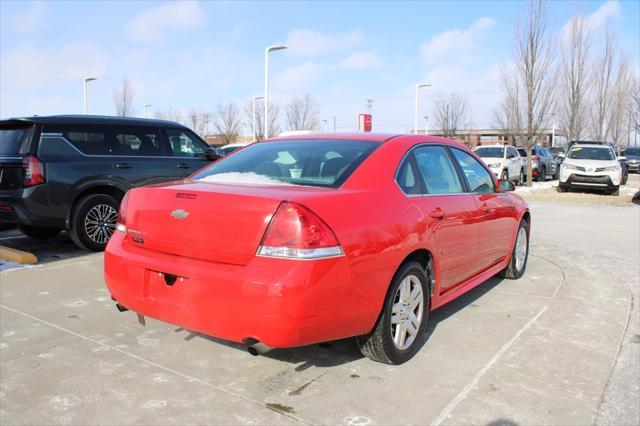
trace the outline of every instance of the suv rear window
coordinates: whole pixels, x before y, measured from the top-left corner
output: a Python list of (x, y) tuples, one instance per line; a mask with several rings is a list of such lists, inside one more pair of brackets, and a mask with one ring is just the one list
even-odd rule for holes
[(20, 123), (18, 124), (4, 124), (0, 125), (0, 154), (5, 156), (9, 155), (24, 154), (27, 148), (25, 142), (29, 141), (35, 128), (34, 124), (25, 126), (25, 124)]
[(285, 184), (338, 188), (375, 149), (379, 144), (374, 142), (337, 140), (293, 140), (291, 141), (277, 141), (256, 143), (220, 160), (194, 176), (193, 179), (214, 182), (237, 184), (247, 183), (252, 184), (280, 185)]

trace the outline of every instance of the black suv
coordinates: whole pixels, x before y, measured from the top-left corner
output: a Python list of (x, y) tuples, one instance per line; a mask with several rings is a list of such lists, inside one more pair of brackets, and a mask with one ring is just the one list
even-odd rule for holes
[(34, 238), (50, 238), (66, 228), (75, 244), (83, 248), (96, 251), (103, 250), (115, 228), (119, 203), (128, 189), (138, 186), (184, 178), (218, 158), (216, 151), (190, 130), (180, 124), (167, 121), (131, 118), (92, 116), (61, 116), (37, 117), (0, 120), (0, 224), (16, 224), (23, 233)]

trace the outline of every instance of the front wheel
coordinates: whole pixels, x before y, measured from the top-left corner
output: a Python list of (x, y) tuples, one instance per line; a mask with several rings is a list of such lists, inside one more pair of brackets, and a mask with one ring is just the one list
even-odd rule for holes
[(119, 203), (114, 197), (104, 194), (93, 194), (85, 197), (78, 201), (74, 207), (71, 219), (71, 224), (69, 233), (75, 244), (84, 249), (95, 251), (100, 251), (104, 250), (116, 227)]
[(521, 186), (524, 184), (525, 180), (525, 174), (523, 169), (521, 169), (519, 174), (518, 185)]
[(408, 262), (402, 266), (395, 276), (388, 291), (382, 311), (372, 332), (367, 335), (357, 337), (357, 343), (363, 355), (375, 361), (391, 364), (401, 364), (412, 358), (420, 347), (428, 319), (430, 304), (430, 293), (427, 276), (424, 269), (418, 262)]
[(508, 265), (499, 275), (502, 277), (509, 279), (519, 279), (524, 274), (526, 267), (528, 258), (529, 246), (529, 228), (527, 220), (521, 220), (518, 230), (511, 258)]
[(59, 234), (61, 230), (57, 228), (42, 227), (26, 225), (19, 225), (18, 228), (22, 233), (29, 237), (37, 239), (48, 239), (53, 238)]

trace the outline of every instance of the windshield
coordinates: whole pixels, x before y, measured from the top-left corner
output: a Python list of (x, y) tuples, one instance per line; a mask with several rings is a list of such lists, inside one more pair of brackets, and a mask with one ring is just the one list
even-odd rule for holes
[(504, 158), (504, 147), (480, 147), (475, 150), (475, 152), (479, 157), (484, 158)]
[(277, 141), (256, 143), (248, 147), (220, 160), (192, 177), (192, 179), (221, 183), (281, 185), (301, 185), (338, 188), (379, 144), (365, 141), (323, 140), (295, 140), (293, 141)]
[(574, 146), (570, 150), (567, 157), (572, 159), (589, 160), (615, 160), (615, 156), (613, 151), (611, 148), (599, 147), (587, 147)]
[(519, 148), (517, 149), (521, 156), (523, 157), (527, 157), (527, 153), (525, 149), (521, 148)]
[(220, 148), (219, 147), (218, 151), (220, 154), (224, 156), (229, 154), (241, 148), (241, 146), (228, 146)]
[(640, 148), (628, 148), (623, 151), (623, 155), (628, 157), (630, 156), (635, 157), (639, 157), (640, 155)]
[(17, 127), (15, 126), (0, 128), (0, 155), (14, 155), (22, 153), (22, 147), (23, 143), (32, 130), (34, 126), (27, 127), (21, 126), (23, 127)]

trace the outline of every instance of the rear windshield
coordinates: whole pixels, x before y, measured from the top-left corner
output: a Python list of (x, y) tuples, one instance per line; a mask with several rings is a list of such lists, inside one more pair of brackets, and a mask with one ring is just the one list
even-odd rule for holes
[(9, 155), (24, 154), (26, 147), (23, 147), (23, 143), (30, 138), (34, 128), (34, 126), (25, 127), (24, 125), (2, 125), (0, 128), (0, 155)]
[(213, 182), (237, 184), (298, 185), (338, 188), (379, 144), (374, 142), (339, 140), (294, 140), (292, 141), (277, 141), (256, 143), (225, 157), (192, 177), (192, 179)]
[(521, 148), (519, 148), (517, 149), (521, 156), (523, 157), (527, 157), (527, 153), (525, 149)]
[(504, 158), (504, 147), (480, 147), (475, 150), (475, 152), (479, 157), (484, 158)]
[(615, 156), (613, 150), (610, 148), (591, 147), (587, 147), (574, 146), (570, 150), (567, 157), (572, 159), (595, 160), (615, 160)]
[(628, 148), (623, 151), (623, 155), (628, 156), (640, 156), (640, 148)]

